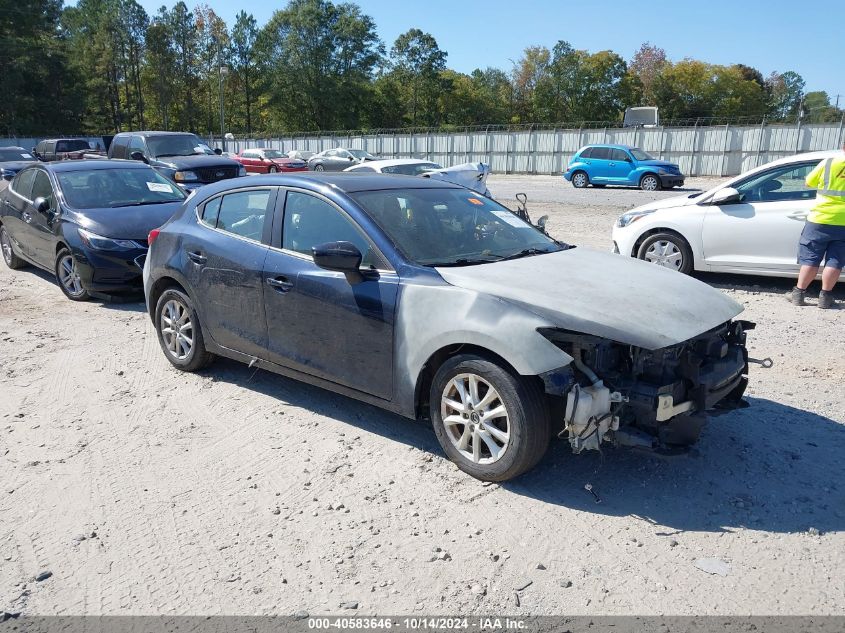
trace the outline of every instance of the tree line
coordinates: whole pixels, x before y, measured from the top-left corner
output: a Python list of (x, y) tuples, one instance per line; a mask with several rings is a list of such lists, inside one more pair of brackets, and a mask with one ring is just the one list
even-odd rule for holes
[(225, 131), (240, 134), (271, 134), (297, 131), (512, 124), (539, 124), (620, 121), (626, 106), (659, 106), (662, 119), (737, 118), (778, 121), (838, 121), (844, 112), (823, 92), (806, 92), (803, 78), (794, 71), (763, 73), (745, 64), (718, 65), (692, 59), (671, 62), (661, 48), (646, 42), (629, 61), (611, 50), (589, 53), (561, 40), (552, 48), (530, 45), (508, 70), (486, 66), (467, 74), (448, 68), (448, 56), (432, 35), (412, 27), (388, 47), (380, 40), (374, 20), (353, 3), (334, 3), (329, 0), (291, 0), (261, 27), (253, 16), (241, 10), (231, 27), (206, 4), (189, 8), (183, 1), (150, 15), (134, 0), (80, 0), (72, 7), (57, 0), (0, 0), (0, 58), (5, 60), (3, 79), (5, 94), (0, 103), (0, 135), (96, 134), (135, 129), (189, 130), (202, 134), (219, 133), (222, 97)]

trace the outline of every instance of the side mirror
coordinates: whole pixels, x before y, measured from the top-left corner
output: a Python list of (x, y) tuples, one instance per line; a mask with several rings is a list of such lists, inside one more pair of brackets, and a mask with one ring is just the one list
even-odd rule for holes
[(350, 162), (355, 160), (356, 159), (352, 156), (349, 156), (348, 158), (348, 162), (349, 160)]
[(130, 154), (130, 158), (133, 160), (140, 161), (146, 163), (149, 161), (147, 159), (141, 151), (137, 151), (132, 151)]
[(47, 213), (50, 209), (50, 205), (48, 201), (43, 197), (37, 197), (33, 202), (33, 206), (36, 211), (43, 214)]
[(741, 200), (741, 194), (735, 189), (731, 187), (726, 187), (716, 192), (712, 197), (710, 201), (710, 205), (722, 205), (739, 203)]
[(220, 149), (219, 147), (214, 149), (214, 153), (219, 156), (220, 154), (221, 156), (223, 152), (221, 148)]
[(344, 241), (337, 241), (320, 244), (312, 247), (312, 252), (315, 264), (323, 269), (344, 272), (358, 272), (362, 261), (362, 254), (355, 245), (350, 242)]
[(9, 172), (3, 171), (2, 174), (2, 179), (8, 181), (12, 181), (15, 175), (16, 174)]

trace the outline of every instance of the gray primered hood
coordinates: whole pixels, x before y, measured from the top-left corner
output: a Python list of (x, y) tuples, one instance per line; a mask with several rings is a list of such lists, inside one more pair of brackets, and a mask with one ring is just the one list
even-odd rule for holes
[(719, 291), (691, 277), (642, 261), (583, 248), (575, 248), (565, 251), (488, 264), (459, 267), (438, 267), (437, 272), (451, 285), (496, 296), (533, 312), (558, 327), (648, 349), (656, 349), (680, 343), (730, 320), (743, 310), (742, 306)]

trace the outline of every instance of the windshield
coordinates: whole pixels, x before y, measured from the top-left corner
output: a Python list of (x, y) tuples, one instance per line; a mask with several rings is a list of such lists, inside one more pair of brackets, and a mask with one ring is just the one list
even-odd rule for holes
[(361, 159), (374, 159), (375, 157), (363, 150), (355, 149), (347, 150), (350, 154), (356, 158)]
[(655, 160), (652, 156), (642, 150), (637, 148), (633, 148), (629, 150), (635, 159), (639, 161), (650, 160)]
[(14, 161), (35, 160), (32, 155), (21, 148), (0, 148), (0, 162)]
[(94, 169), (86, 171), (59, 172), (57, 176), (61, 189), (68, 204), (77, 209), (100, 208), (111, 208), (181, 201), (185, 199), (185, 194), (175, 185), (150, 168), (148, 169)]
[(147, 146), (152, 157), (182, 156), (187, 156), (199, 154), (204, 155), (212, 155), (215, 153), (208, 146), (195, 135), (191, 134), (186, 134), (182, 135), (151, 136), (146, 138)]
[(426, 189), (397, 189), (359, 192), (349, 194), (372, 218), (397, 246), (406, 258), (419, 264), (430, 266), (469, 265), (560, 250), (562, 246), (496, 202), (466, 189)]
[(266, 158), (271, 159), (278, 159), (287, 158), (287, 155), (277, 150), (264, 150), (263, 153)]
[(414, 164), (405, 164), (385, 166), (381, 168), (382, 173), (393, 174), (399, 174), (416, 176), (429, 171), (443, 169), (440, 165), (433, 163), (418, 163)]

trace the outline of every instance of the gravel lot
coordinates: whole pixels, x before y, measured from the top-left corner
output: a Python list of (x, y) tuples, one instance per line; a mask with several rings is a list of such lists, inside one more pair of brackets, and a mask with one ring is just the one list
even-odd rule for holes
[[(0, 270), (0, 610), (33, 614), (286, 614), (301, 610), (311, 613), (714, 614), (840, 614), (845, 612), (845, 487), (841, 457), (845, 452), (845, 310), (795, 309), (783, 300), (790, 281), (702, 275), (746, 306), (745, 317), (759, 324), (749, 337), (752, 356), (774, 358), (773, 370), (751, 369), (750, 408), (712, 420), (693, 455), (667, 460), (618, 449), (574, 456), (558, 441), (536, 471), (506, 485), (485, 485), (466, 476), (445, 460), (430, 429), (363, 404), (235, 363), (222, 360), (199, 375), (180, 374), (164, 360), (140, 301), (69, 303), (47, 273)], [(621, 211), (665, 193), (605, 189), (578, 191), (554, 177), (493, 176), (489, 186), (501, 199), (526, 190), (533, 218), (548, 212), (552, 234), (567, 241), (607, 250), (611, 224)], [(713, 179), (690, 179), (688, 189), (712, 187)], [(601, 498), (600, 505), (583, 488), (588, 482)]]

